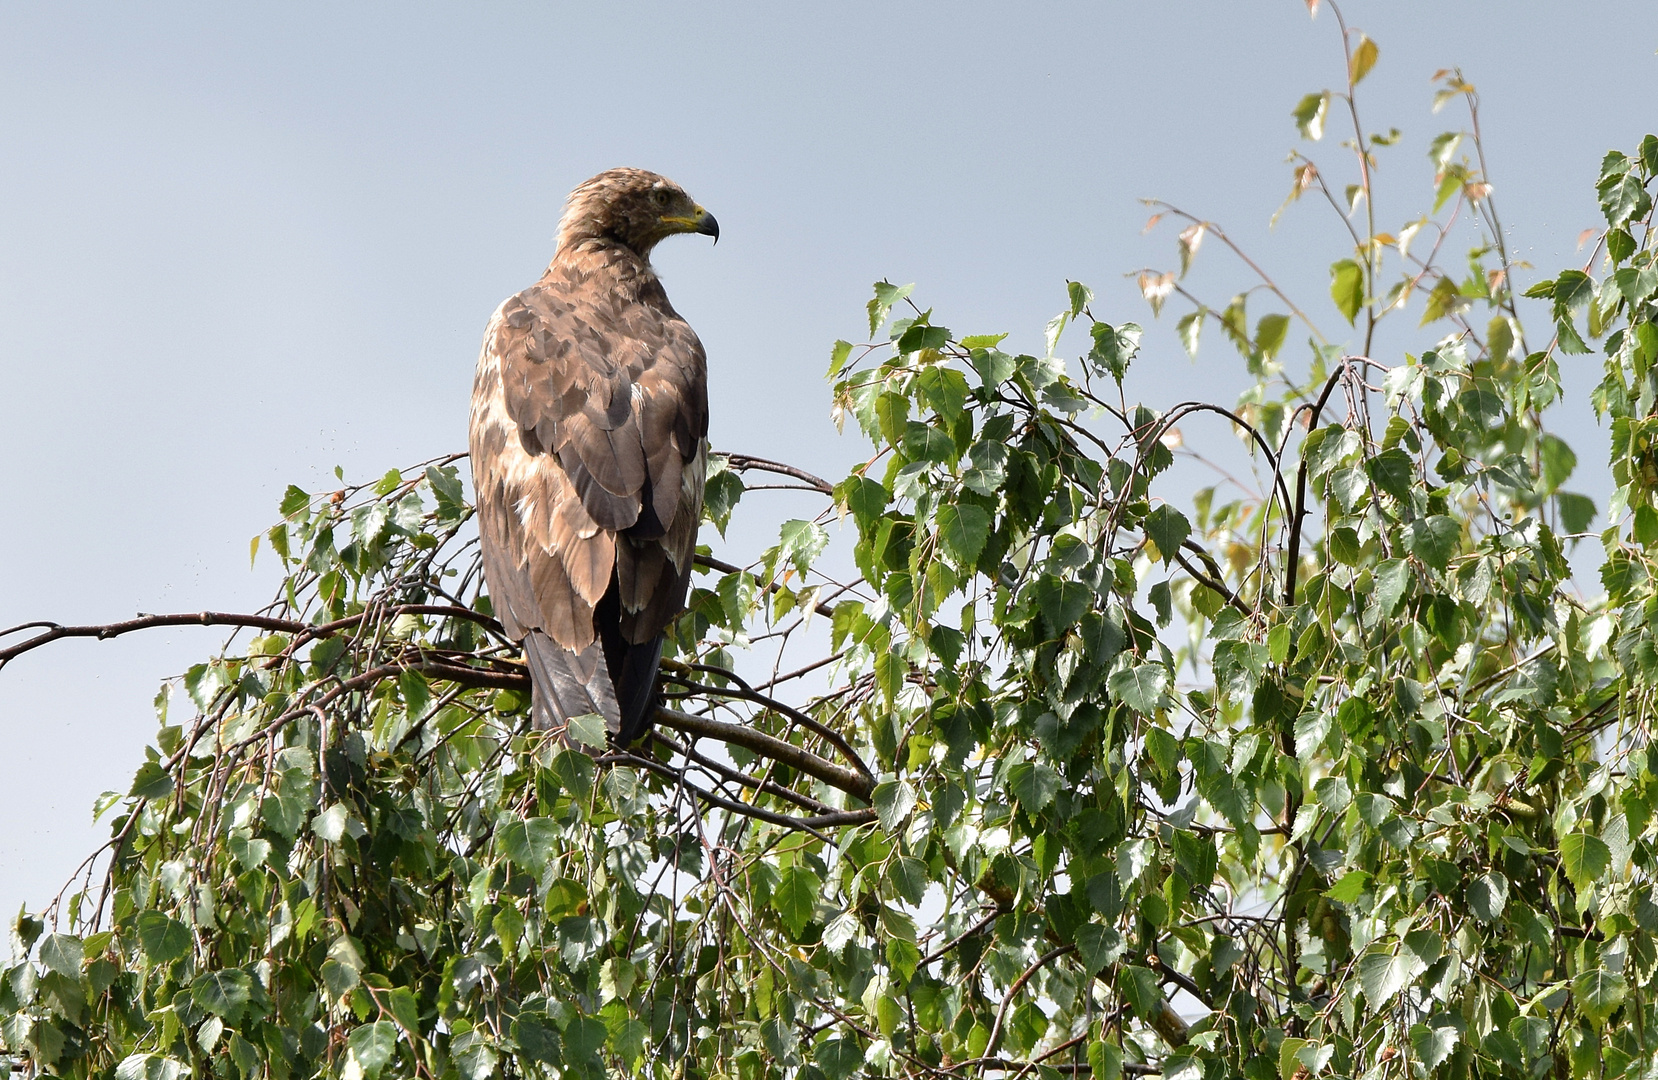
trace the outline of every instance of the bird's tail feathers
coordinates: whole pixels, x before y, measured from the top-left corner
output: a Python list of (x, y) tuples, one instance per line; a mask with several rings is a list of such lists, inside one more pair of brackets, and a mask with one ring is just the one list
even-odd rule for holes
[(566, 650), (540, 631), (532, 631), (523, 639), (524, 655), (531, 672), (533, 689), (532, 712), (535, 728), (552, 731), (563, 742), (572, 742), (567, 728), (573, 718), (587, 714), (596, 714), (603, 718), (606, 730), (617, 731), (622, 715), (605, 661), (602, 644), (596, 640), (580, 653)]
[(658, 634), (650, 642), (628, 645), (622, 657), (616, 684), (619, 707), (620, 724), (616, 730), (616, 743), (625, 748), (641, 738), (650, 727), (658, 701), (656, 683), (665, 636)]

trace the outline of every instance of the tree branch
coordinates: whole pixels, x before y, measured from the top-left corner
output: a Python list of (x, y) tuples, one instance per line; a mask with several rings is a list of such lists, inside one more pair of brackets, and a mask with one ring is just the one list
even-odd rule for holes
[(500, 624), (495, 619), (464, 607), (443, 605), (401, 605), (390, 608), (370, 608), (364, 612), (325, 624), (311, 624), (300, 621), (259, 615), (207, 611), (164, 615), (142, 614), (129, 620), (106, 624), (68, 626), (45, 621), (20, 624), (0, 632), (0, 639), (30, 629), (42, 629), (41, 633), (0, 651), (0, 669), (18, 656), (54, 641), (69, 638), (91, 638), (105, 640), (143, 629), (174, 626), (228, 626), (325, 637), (357, 625), (372, 617), (395, 617), (406, 614), (423, 614), (468, 620), (500, 633)]
[(852, 770), (825, 760), (805, 749), (749, 727), (692, 715), (660, 706), (655, 715), (656, 722), (666, 727), (698, 737), (707, 737), (744, 747), (803, 772), (867, 803), (871, 801), (875, 781)]

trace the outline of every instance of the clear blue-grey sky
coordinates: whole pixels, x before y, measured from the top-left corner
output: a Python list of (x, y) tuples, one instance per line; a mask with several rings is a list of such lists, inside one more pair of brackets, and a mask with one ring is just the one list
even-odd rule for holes
[[(357, 479), (463, 447), (472, 364), (483, 324), (496, 303), (540, 274), (565, 192), (598, 169), (629, 163), (670, 174), (720, 218), (722, 242), (672, 241), (656, 257), (671, 294), (708, 346), (715, 444), (834, 473), (858, 453), (831, 425), (822, 375), (833, 339), (858, 336), (872, 280), (918, 281), (917, 297), (958, 332), (1007, 332), (1032, 349), (1071, 277), (1094, 285), (1101, 318), (1150, 320), (1126, 271), (1173, 264), (1173, 230), (1143, 234), (1142, 196), (1162, 195), (1230, 228), (1338, 340), (1346, 329), (1327, 297), (1323, 266), (1341, 255), (1340, 221), (1308, 200), (1269, 233), (1266, 221), (1287, 190), (1294, 102), (1343, 80), (1336, 20), (1295, 0), (1171, 0), (1167, 3), (517, 4), (92, 4), (14, 0), (0, 7), (0, 446), (8, 505), (0, 542), (0, 626), (33, 619), (103, 622), (145, 612), (251, 609), (270, 595), (273, 566), (247, 567), (248, 539), (268, 525), (286, 484), (327, 489), (335, 464)], [(1396, 229), (1427, 193), (1427, 139), (1466, 122), (1458, 110), (1430, 115), (1431, 74), (1457, 64), (1481, 90), (1491, 175), (1514, 250), (1544, 277), (1574, 258), (1578, 232), (1599, 222), (1591, 186), (1600, 156), (1658, 127), (1658, 9), (1648, 0), (1348, 0), (1343, 13), (1380, 43), (1381, 62), (1360, 89), (1367, 129), (1405, 131), (1380, 170), (1383, 226)], [(148, 704), (160, 680), (208, 654), (223, 635), (200, 629), (55, 645), (0, 672), (0, 913), (43, 904), (97, 838), (88, 810), (100, 790), (126, 787), (155, 724)], [(1149, 333), (1131, 388), (1154, 406), (1196, 395), (1227, 401), (1243, 382), (1239, 359), (1212, 340), (1195, 363), (1178, 351), (1168, 316)], [(1583, 403), (1595, 362), (1575, 359), (1566, 429), (1582, 460), (1577, 488), (1604, 495), (1604, 440)], [(1210, 243), (1191, 281), (1220, 300), (1248, 280)], [(1319, 157), (1340, 165), (1335, 117)], [(1416, 340), (1383, 339), (1379, 357)]]

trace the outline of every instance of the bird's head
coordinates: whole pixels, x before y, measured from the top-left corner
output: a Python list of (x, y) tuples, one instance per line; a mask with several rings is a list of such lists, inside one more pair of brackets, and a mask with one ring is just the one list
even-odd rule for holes
[(563, 249), (590, 239), (613, 239), (646, 258), (657, 243), (676, 233), (701, 233), (719, 239), (718, 222), (673, 181), (649, 171), (619, 167), (603, 172), (580, 185), (571, 193), (559, 227), (558, 248)]

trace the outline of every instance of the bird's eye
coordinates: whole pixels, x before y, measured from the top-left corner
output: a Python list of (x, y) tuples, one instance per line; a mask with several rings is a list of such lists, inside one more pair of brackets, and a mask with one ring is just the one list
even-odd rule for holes
[(669, 201), (669, 195), (667, 191), (662, 189), (658, 189), (652, 192), (652, 200), (654, 204), (660, 207), (664, 207), (668, 205)]

